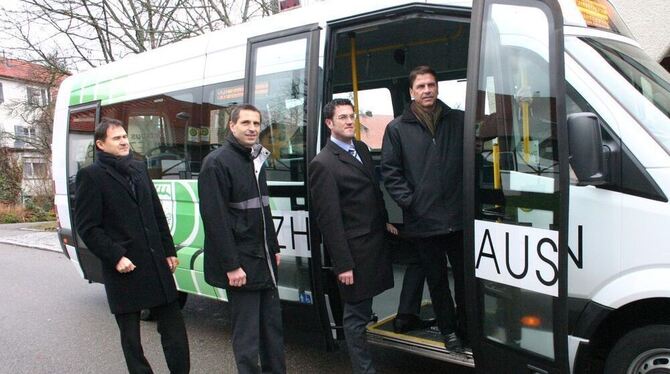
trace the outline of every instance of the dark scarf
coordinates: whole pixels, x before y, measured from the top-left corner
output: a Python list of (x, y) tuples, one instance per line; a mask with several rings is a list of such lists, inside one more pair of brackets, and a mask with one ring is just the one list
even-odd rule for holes
[(411, 110), (419, 121), (421, 123), (428, 129), (433, 136), (435, 136), (437, 126), (439, 122), (442, 112), (442, 108), (436, 100), (432, 110), (429, 110), (416, 103), (416, 101), (412, 101), (410, 108)]
[(136, 186), (141, 183), (141, 176), (136, 169), (132, 168), (131, 165), (133, 157), (131, 152), (127, 156), (119, 157), (113, 155), (99, 150), (96, 150), (96, 159), (102, 163), (114, 169), (126, 179), (134, 197), (137, 198)]

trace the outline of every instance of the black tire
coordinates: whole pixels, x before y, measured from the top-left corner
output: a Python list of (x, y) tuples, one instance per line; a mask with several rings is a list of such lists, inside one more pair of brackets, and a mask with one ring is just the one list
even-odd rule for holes
[(670, 325), (652, 325), (633, 330), (622, 337), (618, 341), (610, 352), (606, 360), (604, 374), (636, 374), (659, 373), (670, 373)]
[[(140, 319), (143, 321), (152, 321), (156, 318), (152, 315), (151, 310), (147, 309), (143, 309), (140, 314)], [(188, 297), (188, 293), (178, 291), (178, 298), (177, 300), (181, 309), (183, 309), (183, 308), (187, 301)]]

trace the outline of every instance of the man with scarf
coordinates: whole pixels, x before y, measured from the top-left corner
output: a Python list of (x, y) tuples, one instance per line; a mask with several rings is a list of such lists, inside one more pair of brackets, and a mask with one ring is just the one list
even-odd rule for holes
[(277, 279), (277, 267), (280, 261), (279, 248), (270, 207), (264, 164), (270, 152), (257, 143), (261, 125), (261, 112), (252, 105), (242, 104), (232, 110), (229, 125), (230, 131), (222, 146), (205, 157), (199, 176), (198, 186), (200, 202), (200, 211), (205, 230), (204, 253), (204, 273), (206, 281), (213, 286), (226, 289), (226, 293), (231, 310), (233, 349), (238, 372), (242, 374), (261, 373), (272, 373), (277, 374), (286, 373), (281, 312)]
[(126, 132), (121, 121), (103, 117), (95, 129), (94, 138), (97, 150), (95, 163), (77, 172), (76, 185), (75, 223), (79, 234), (90, 251), (101, 260), (103, 279), (109, 305), (119, 327), (123, 352), (130, 373), (151, 373), (152, 369), (143, 353), (140, 335), (140, 311), (148, 308), (156, 320), (168, 368), (171, 373), (188, 373), (190, 368), (188, 340), (172, 274), (179, 264), (168, 224), (155, 188), (149, 177), (144, 163), (133, 160)]
[[(387, 126), (383, 139), (381, 167), (385, 186), (389, 194), (403, 210), (403, 235), (412, 239), (419, 257), (419, 261), (425, 273), (438, 325), (447, 349), (454, 352), (463, 352), (462, 340), (467, 330), (465, 326), (462, 216), (463, 144), (464, 111), (452, 109), (438, 99), (438, 85), (436, 72), (428, 66), (418, 66), (409, 73), (409, 92), (413, 100), (408, 108)], [(449, 287), (447, 255), (454, 274), (457, 314)]]

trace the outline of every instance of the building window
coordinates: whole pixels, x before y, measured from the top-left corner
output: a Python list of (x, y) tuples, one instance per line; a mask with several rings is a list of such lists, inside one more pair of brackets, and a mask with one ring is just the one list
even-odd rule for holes
[(44, 163), (37, 160), (25, 160), (23, 163), (23, 177), (27, 179), (39, 179), (47, 177), (47, 165)]
[(22, 126), (15, 126), (14, 143), (14, 148), (21, 148), (28, 144), (32, 143), (35, 139), (36, 135), (35, 128)]
[(0, 83), (0, 103), (1, 105), (4, 101), (4, 97), (3, 86), (1, 82)]
[(47, 100), (46, 89), (37, 87), (27, 87), (27, 96), (28, 104), (38, 106), (42, 106), (47, 104)]

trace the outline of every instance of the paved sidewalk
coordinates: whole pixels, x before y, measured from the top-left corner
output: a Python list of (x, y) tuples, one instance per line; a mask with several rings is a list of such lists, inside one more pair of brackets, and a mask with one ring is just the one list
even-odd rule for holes
[(61, 252), (62, 250), (58, 241), (58, 237), (56, 231), (44, 231), (40, 229), (45, 223), (19, 223), (15, 224), (0, 224), (0, 243), (45, 250)]

